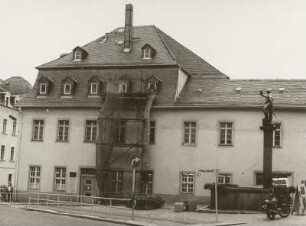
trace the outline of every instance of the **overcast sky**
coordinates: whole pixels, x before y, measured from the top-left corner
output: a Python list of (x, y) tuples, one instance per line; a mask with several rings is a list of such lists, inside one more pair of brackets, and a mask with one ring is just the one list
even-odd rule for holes
[(275, 79), (306, 79), (306, 0), (128, 0), (0, 0), (0, 78), (4, 79), (10, 76), (23, 76), (33, 85), (37, 75), (35, 67), (59, 57), (61, 53), (71, 52), (75, 46), (87, 44), (117, 27), (124, 26), (125, 3), (132, 3), (134, 7), (134, 25), (155, 25), (224, 73), (234, 79), (260, 79), (264, 78)]

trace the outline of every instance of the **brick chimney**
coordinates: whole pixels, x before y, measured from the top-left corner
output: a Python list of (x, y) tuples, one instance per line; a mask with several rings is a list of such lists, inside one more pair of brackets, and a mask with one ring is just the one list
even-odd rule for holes
[(133, 6), (132, 4), (128, 4), (126, 5), (125, 20), (124, 39), (124, 52), (130, 52), (130, 50), (132, 47), (133, 29)]

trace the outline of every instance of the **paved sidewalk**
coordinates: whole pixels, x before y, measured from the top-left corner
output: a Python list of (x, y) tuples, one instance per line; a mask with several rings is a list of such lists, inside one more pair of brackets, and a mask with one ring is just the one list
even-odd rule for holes
[(87, 206), (44, 206), (41, 205), (37, 206), (33, 205), (29, 207), (25, 205), (11, 204), (7, 204), (20, 208), (24, 208), (28, 210), (46, 212), (52, 214), (56, 214), (89, 219), (116, 223), (121, 224), (140, 226), (179, 226), (183, 225), (202, 226), (208, 226), (236, 225), (250, 223), (256, 223), (260, 224), (267, 221), (265, 215), (261, 213), (245, 214), (234, 214), (222, 213), (218, 214), (218, 222), (216, 222), (216, 217), (215, 213), (201, 212), (174, 212), (173, 206), (167, 206), (164, 208), (153, 210), (135, 210), (134, 215), (134, 220), (131, 220), (131, 210), (127, 208), (111, 209), (106, 206), (93, 206), (95, 207)]

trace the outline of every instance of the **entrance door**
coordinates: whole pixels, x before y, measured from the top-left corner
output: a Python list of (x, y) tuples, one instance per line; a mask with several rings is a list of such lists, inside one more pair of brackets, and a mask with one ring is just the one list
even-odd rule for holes
[(81, 180), (81, 195), (84, 196), (97, 196), (98, 192), (97, 191), (97, 186), (95, 176), (89, 175), (82, 175)]

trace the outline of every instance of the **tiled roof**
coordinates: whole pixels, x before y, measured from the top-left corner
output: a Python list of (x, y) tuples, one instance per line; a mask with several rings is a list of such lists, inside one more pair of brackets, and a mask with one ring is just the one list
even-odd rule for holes
[[(88, 54), (87, 58), (80, 62), (71, 60), (73, 57), (72, 52), (58, 59), (42, 65), (37, 68), (40, 69), (66, 67), (85, 67), (120, 66), (135, 66), (140, 65), (144, 66), (149, 65), (179, 65), (190, 75), (211, 75), (225, 78), (226, 76), (222, 73), (176, 41), (159, 29), (154, 26), (134, 26), (133, 47), (129, 53), (123, 51), (123, 47), (124, 33), (118, 28), (98, 39), (82, 47)], [(142, 47), (146, 45), (147, 43), (156, 51), (156, 55), (150, 61), (142, 59)]]
[(29, 92), (32, 87), (25, 79), (19, 76), (13, 76), (9, 78), (3, 81), (2, 80), (2, 84), (0, 84), (0, 86), (9, 92), (13, 95), (26, 94)]
[(306, 108), (306, 80), (234, 80), (212, 79), (206, 79), (202, 77), (194, 77), (188, 81), (182, 92), (179, 100), (174, 104), (177, 106), (195, 106), (218, 107), (240, 108), (241, 107), (256, 107), (263, 106), (264, 98), (259, 95), (259, 91), (263, 89), (264, 93), (268, 88), (272, 88), (272, 92), (275, 108)]

